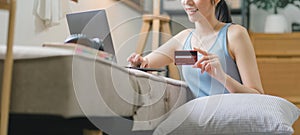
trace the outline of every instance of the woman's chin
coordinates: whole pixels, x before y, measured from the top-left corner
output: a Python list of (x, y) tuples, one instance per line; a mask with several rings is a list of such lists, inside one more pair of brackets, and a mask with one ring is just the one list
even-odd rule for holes
[(195, 22), (201, 21), (201, 20), (205, 19), (202, 15), (198, 14), (196, 14), (192, 16), (188, 16), (188, 17), (190, 21), (190, 22), (194, 23)]
[(194, 23), (198, 21), (200, 19), (192, 18), (189, 17), (190, 22)]
[(193, 23), (197, 22), (197, 20), (200, 20), (192, 17), (189, 17), (189, 21)]

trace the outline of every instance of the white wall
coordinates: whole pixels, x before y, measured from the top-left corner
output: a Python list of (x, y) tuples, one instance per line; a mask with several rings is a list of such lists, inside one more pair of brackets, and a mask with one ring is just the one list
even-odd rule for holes
[[(68, 0), (64, 0), (63, 5), (64, 13), (78, 12), (81, 11), (105, 8), (108, 15), (108, 19), (112, 33), (112, 36), (115, 47), (117, 53), (122, 54), (122, 56), (117, 57), (123, 58), (125, 57), (135, 50), (135, 47), (137, 40), (136, 36), (140, 31), (142, 19), (141, 14), (114, 0), (79, 0), (79, 3), (75, 3)], [(63, 42), (65, 38), (69, 36), (69, 32), (67, 23), (65, 17), (61, 19), (60, 24), (55, 26), (49, 27), (47, 28), (40, 19), (36, 18), (33, 14), (33, 10), (34, 0), (17, 0), (16, 24), (15, 27), (15, 36), (14, 43), (17, 45), (39, 46), (46, 42)], [(1, 21), (0, 26), (0, 44), (2, 45), (6, 43), (7, 32), (8, 22), (8, 12), (1, 9), (0, 14)]]

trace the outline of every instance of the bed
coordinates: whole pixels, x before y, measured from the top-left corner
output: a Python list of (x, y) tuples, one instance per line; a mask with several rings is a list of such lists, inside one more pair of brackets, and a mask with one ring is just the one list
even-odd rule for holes
[[(291, 134), (294, 132), (291, 126), (298, 117), (300, 113), (299, 109), (291, 103), (281, 98), (267, 95), (240, 94), (219, 95), (198, 99), (194, 99), (186, 84), (182, 81), (175, 80), (161, 76), (140, 71), (133, 69), (128, 69), (113, 63), (108, 59), (99, 54), (99, 52), (79, 45), (73, 45), (72, 47), (68, 46), (54, 47), (49, 46), (45, 47), (39, 46), (14, 46), (14, 65), (11, 97), (10, 112), (11, 115), (43, 115), (58, 116), (66, 120), (71, 121), (75, 118), (85, 118), (96, 127), (109, 134), (171, 134), (194, 133), (211, 133), (220, 134), (220, 128), (224, 127), (233, 134), (245, 133), (246, 129), (248, 134)], [(218, 107), (209, 116), (209, 122), (202, 126), (195, 126), (198, 122), (192, 121), (194, 116), (189, 114), (202, 114), (198, 112), (200, 107), (192, 111), (188, 111), (191, 105), (196, 105), (201, 106), (208, 103)], [(183, 117), (186, 116), (184, 120), (174, 128), (174, 119)], [(249, 112), (258, 108), (263, 108), (267, 112), (257, 114)], [(2, 68), (5, 49), (1, 47), (0, 59), (1, 58), (0, 68)], [(234, 129), (243, 129), (236, 126), (242, 124), (244, 130), (231, 130)], [(236, 102), (231, 101), (242, 101), (238, 108)], [(237, 113), (244, 114), (239, 117), (234, 117)], [(193, 130), (190, 130), (187, 125), (193, 125)], [(228, 121), (224, 124), (224, 117)], [(262, 132), (256, 132), (258, 128)], [(125, 125), (126, 129), (120, 128)], [(207, 108), (202, 108), (202, 110), (207, 110)]]

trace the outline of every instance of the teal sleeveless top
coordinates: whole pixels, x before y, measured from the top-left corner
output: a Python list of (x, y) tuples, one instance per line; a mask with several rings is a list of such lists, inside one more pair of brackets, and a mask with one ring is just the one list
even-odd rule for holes
[[(213, 78), (206, 72), (205, 71), (202, 75), (201, 73), (201, 69), (197, 68), (192, 68), (192, 65), (183, 65), (182, 68), (182, 74), (184, 78), (190, 89), (195, 97), (200, 97), (218, 94), (222, 94), (229, 93), (229, 91), (218, 81)], [(216, 40), (212, 46), (208, 51), (208, 53), (212, 53), (219, 56), (219, 59), (223, 69), (225, 73), (226, 73), (234, 79), (239, 82), (242, 83), (238, 69), (236, 63), (230, 56), (228, 52), (227, 43), (227, 33), (228, 27), (232, 24), (228, 23), (221, 29), (216, 38)], [(186, 50), (193, 50), (192, 48), (191, 41), (193, 32), (191, 32), (187, 38), (184, 44), (183, 49)], [(202, 56), (202, 55), (198, 53), (198, 61)]]

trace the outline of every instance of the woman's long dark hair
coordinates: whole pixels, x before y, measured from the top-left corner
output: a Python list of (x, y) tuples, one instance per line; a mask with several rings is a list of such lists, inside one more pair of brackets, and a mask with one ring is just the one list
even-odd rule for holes
[(232, 23), (232, 19), (231, 16), (230, 11), (225, 1), (226, 0), (219, 0), (221, 1), (217, 4), (215, 12), (216, 18), (220, 21), (226, 23)]

